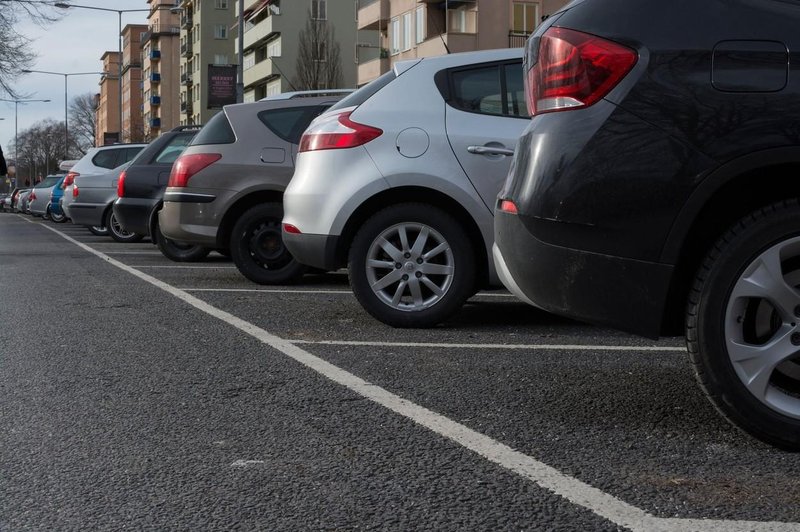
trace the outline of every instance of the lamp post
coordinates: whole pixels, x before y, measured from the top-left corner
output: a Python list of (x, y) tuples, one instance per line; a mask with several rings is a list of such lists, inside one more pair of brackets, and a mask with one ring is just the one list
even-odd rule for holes
[(123, 119), (123, 100), (122, 95), (123, 91), (122, 68), (123, 59), (122, 52), (122, 14), (133, 12), (148, 12), (152, 10), (148, 9), (134, 9), (120, 10), (108, 8), (80, 5), (72, 4), (64, 2), (55, 2), (54, 7), (65, 9), (72, 8), (76, 8), (96, 10), (110, 12), (116, 12), (118, 15), (118, 51), (119, 57), (118, 70), (119, 80), (118, 78), (119, 90), (119, 140), (122, 141), (123, 127), (122, 129)]
[(68, 76), (79, 75), (104, 75), (108, 73), (104, 72), (88, 72), (66, 73), (23, 69), (22, 73), (34, 73), (56, 75), (64, 76), (64, 105), (65, 119), (64, 142), (64, 158), (65, 160), (69, 158), (68, 153), (68, 137), (69, 139), (68, 130), (68, 87), (67, 82)]
[(15, 157), (14, 159), (16, 164), (18, 164), (18, 103), (46, 102), (44, 103), (52, 101), (48, 99), (0, 99), (0, 101), (3, 101), (15, 104)]

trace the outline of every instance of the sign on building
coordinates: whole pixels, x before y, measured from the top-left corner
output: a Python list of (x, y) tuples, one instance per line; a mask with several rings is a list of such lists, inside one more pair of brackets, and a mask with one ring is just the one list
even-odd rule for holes
[(217, 109), (229, 104), (236, 103), (236, 79), (237, 69), (236, 65), (208, 65), (208, 94), (207, 109)]

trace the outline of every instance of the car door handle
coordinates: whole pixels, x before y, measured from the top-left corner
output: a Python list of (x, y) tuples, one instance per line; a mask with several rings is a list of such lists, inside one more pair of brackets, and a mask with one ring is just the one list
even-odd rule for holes
[(481, 155), (495, 155), (514, 156), (514, 150), (505, 148), (486, 146), (468, 146), (467, 150), (469, 153)]

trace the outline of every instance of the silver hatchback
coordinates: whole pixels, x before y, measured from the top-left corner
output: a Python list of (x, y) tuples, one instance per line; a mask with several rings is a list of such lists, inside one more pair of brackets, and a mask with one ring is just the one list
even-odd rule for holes
[(398, 63), (393, 70), (339, 102), (311, 124), (302, 137), (295, 172), (284, 197), (283, 236), (286, 246), (299, 262), (328, 271), (347, 265), (353, 291), (364, 308), (377, 319), (397, 327), (429, 327), (445, 320), (482, 286), (501, 286), (491, 259), (494, 201), (506, 176), (517, 140), (529, 122), (523, 89), (521, 48), (457, 54)]

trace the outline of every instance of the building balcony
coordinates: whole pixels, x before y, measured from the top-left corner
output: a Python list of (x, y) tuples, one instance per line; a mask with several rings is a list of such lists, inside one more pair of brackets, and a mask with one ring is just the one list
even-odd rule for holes
[(436, 35), (419, 44), (417, 48), (417, 58), (447, 55), (447, 51), (444, 46), (442, 39), (446, 42), (451, 54), (455, 53), (473, 51), (477, 50), (477, 35), (473, 33), (450, 33), (448, 34)]
[(155, 49), (150, 51), (150, 53), (149, 57), (151, 61), (156, 61), (160, 60), (161, 56), (161, 51), (159, 50)]
[(159, 95), (154, 95), (150, 97), (150, 102), (151, 106), (159, 106), (161, 103), (161, 99)]
[(192, 76), (190, 73), (182, 73), (180, 77), (181, 84), (192, 85), (193, 81)]
[(248, 68), (243, 71), (243, 83), (245, 87), (251, 86), (257, 84), (275, 76), (279, 74), (278, 73), (274, 66), (273, 61), (269, 59), (265, 59)]
[(181, 55), (188, 58), (191, 58), (193, 54), (193, 47), (191, 42), (188, 42), (181, 44)]
[(386, 72), (390, 69), (390, 60), (387, 58), (376, 58), (371, 60), (358, 64), (357, 79), (357, 85), (361, 86), (377, 78), (382, 74)]
[(192, 106), (191, 102), (183, 101), (180, 105), (180, 109), (181, 113), (192, 114), (193, 112)]
[(149, 123), (151, 128), (154, 129), (160, 129), (161, 125), (161, 122), (159, 117), (155, 117), (157, 118), (151, 118)]
[(275, 34), (281, 32), (286, 25), (282, 16), (272, 15), (259, 22), (251, 27), (246, 29), (243, 40), (244, 44), (243, 49), (247, 50), (262, 42), (267, 40)]
[(183, 15), (181, 18), (181, 23), (180, 27), (186, 29), (187, 29), (191, 28), (193, 23), (193, 19), (191, 15)]
[(143, 45), (150, 40), (154, 40), (161, 36), (177, 36), (180, 32), (180, 27), (174, 25), (162, 24), (153, 24), (148, 27), (148, 29), (142, 36), (141, 44)]
[(524, 32), (520, 32), (510, 31), (508, 38), (509, 38), (508, 45), (509, 48), (517, 48), (524, 47), (527, 41), (530, 34)]
[(390, 17), (390, 4), (389, 0), (359, 0), (359, 8), (357, 16), (357, 28), (360, 30), (382, 30), (386, 28)]
[(150, 82), (153, 83), (160, 83), (161, 79), (160, 73), (156, 72), (152, 72), (150, 76)]

